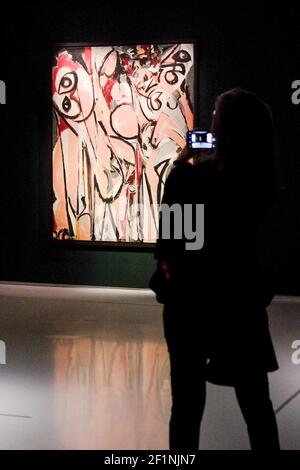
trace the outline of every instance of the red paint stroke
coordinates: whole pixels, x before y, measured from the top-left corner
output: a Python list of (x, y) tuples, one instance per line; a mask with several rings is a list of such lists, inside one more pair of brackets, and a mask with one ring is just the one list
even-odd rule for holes
[(84, 52), (84, 60), (88, 68), (89, 73), (91, 74), (92, 72), (92, 48), (90, 47), (85, 47)]
[(132, 76), (134, 73), (137, 67), (132, 64), (129, 57), (125, 54), (121, 54), (120, 57), (121, 63), (125, 71), (128, 76)]
[(59, 118), (59, 123), (58, 121), (59, 130), (59, 134), (61, 135), (63, 131), (67, 130), (68, 128), (69, 130), (69, 127), (65, 120), (60, 117)]
[(103, 94), (109, 109), (111, 104), (112, 98), (111, 92), (114, 85), (117, 81), (116, 79), (112, 78), (110, 79), (108, 79), (103, 89)]

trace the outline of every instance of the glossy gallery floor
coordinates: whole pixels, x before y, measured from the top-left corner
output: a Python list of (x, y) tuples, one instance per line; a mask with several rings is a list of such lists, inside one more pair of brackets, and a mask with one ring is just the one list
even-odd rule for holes
[[(122, 289), (99, 287), (39, 285), (0, 283), (0, 449), (168, 449), (168, 423), (171, 403), (170, 396), (169, 361), (162, 329), (161, 306), (156, 303), (151, 291), (144, 289)], [(281, 369), (269, 376), (273, 403), (277, 413), (282, 449), (300, 449), (300, 365), (292, 345), (296, 340), (300, 340), (300, 297), (276, 297), (269, 309), (270, 326)], [(249, 449), (246, 429), (232, 389), (209, 384), (206, 409), (202, 426), (200, 449)]]

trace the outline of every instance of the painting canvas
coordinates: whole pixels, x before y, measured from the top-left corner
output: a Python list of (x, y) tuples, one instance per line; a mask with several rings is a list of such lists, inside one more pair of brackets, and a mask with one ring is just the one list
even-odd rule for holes
[(57, 240), (89, 241), (98, 242), (147, 244), (156, 242), (160, 205), (166, 178), (174, 161), (186, 144), (186, 132), (194, 127), (195, 50), (193, 42), (185, 43), (100, 46), (74, 46), (60, 47), (54, 52), (52, 74), (53, 128), (52, 163), (53, 217), (53, 238)]

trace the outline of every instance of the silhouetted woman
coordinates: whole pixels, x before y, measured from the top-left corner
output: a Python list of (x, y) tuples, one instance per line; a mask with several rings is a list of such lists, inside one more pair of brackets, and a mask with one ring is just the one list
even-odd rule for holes
[(206, 392), (206, 380), (216, 384), (233, 386), (246, 423), (252, 449), (279, 450), (278, 430), (269, 391), (268, 372), (277, 370), (278, 366), (270, 335), (266, 307), (274, 296), (259, 268), (256, 253), (257, 230), (261, 220), (271, 207), (276, 196), (276, 184), (273, 148), (273, 124), (270, 110), (267, 105), (252, 93), (239, 89), (233, 89), (219, 96), (216, 101), (213, 117), (213, 129), (216, 139), (216, 150), (214, 156), (192, 165), (185, 156), (176, 162), (166, 181), (163, 203), (170, 205), (178, 203), (184, 212), (184, 204), (204, 204), (204, 229), (205, 239), (203, 249), (196, 251), (186, 251), (184, 238), (166, 240), (160, 237), (156, 245), (156, 256), (165, 287), (158, 295), (159, 300), (165, 303), (163, 315), (165, 336), (170, 356), (171, 374), (172, 406), (169, 434), (170, 449), (198, 449), (200, 426), (205, 404)]

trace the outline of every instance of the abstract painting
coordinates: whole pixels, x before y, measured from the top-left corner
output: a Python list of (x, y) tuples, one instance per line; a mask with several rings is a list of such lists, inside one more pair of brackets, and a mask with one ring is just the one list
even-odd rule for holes
[(186, 132), (194, 126), (195, 43), (188, 43), (99, 46), (73, 46), (61, 47), (55, 51), (52, 73), (53, 125), (52, 181), (53, 197), (53, 238), (59, 240), (146, 244), (154, 243), (157, 237), (160, 204), (166, 178), (174, 161), (186, 144)]

